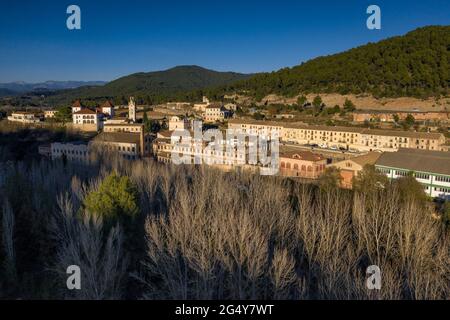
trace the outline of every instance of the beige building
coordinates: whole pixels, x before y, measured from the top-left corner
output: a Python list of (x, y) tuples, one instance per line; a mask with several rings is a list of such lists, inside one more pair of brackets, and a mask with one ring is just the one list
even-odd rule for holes
[(140, 134), (136, 133), (114, 132), (102, 132), (93, 139), (90, 143), (89, 147), (95, 150), (104, 151), (113, 153), (117, 153), (122, 156), (126, 159), (133, 160), (139, 158), (143, 153), (141, 147)]
[(44, 116), (46, 119), (49, 118), (54, 118), (56, 116), (57, 110), (44, 110)]
[(213, 104), (206, 107), (203, 117), (203, 118), (205, 122), (212, 122), (223, 121), (231, 116), (231, 112), (223, 107), (221, 104)]
[(168, 127), (169, 131), (177, 130), (189, 130), (190, 128), (190, 123), (189, 119), (180, 117), (178, 116), (173, 116), (169, 119), (169, 123)]
[(370, 152), (366, 154), (341, 161), (330, 164), (328, 167), (333, 167), (338, 168), (341, 176), (341, 187), (351, 189), (353, 185), (353, 180), (363, 169), (365, 165), (374, 165), (382, 153), (378, 152)]
[(23, 123), (37, 123), (41, 121), (41, 119), (35, 115), (36, 114), (29, 112), (25, 112), (22, 111), (18, 112), (14, 112), (7, 118), (9, 121)]
[(279, 133), (281, 141), (299, 144), (316, 144), (324, 148), (336, 149), (341, 148), (348, 150), (367, 151), (395, 151), (401, 148), (409, 148), (429, 150), (441, 150), (445, 142), (445, 136), (440, 133), (432, 133), (388, 130), (370, 129), (353, 127), (323, 126), (319, 126), (303, 124), (273, 122), (267, 121), (245, 120), (229, 120), (228, 125), (230, 129), (240, 130), (245, 133), (256, 133), (269, 132), (273, 130)]
[(151, 135), (145, 133), (144, 126), (143, 124), (124, 123), (122, 124), (105, 124), (103, 130), (104, 133), (124, 133), (137, 134), (139, 137), (139, 155), (143, 157), (144, 156), (148, 156), (151, 152)]
[(201, 103), (198, 103), (194, 104), (193, 109), (198, 112), (204, 113), (206, 109), (210, 104), (210, 102), (208, 98), (204, 96), (203, 95), (203, 99)]
[(372, 121), (389, 122), (394, 122), (394, 115), (398, 116), (399, 120), (405, 120), (408, 115), (412, 115), (416, 121), (424, 121), (428, 120), (433, 121), (442, 121), (446, 122), (450, 121), (450, 112), (422, 112), (418, 111), (406, 112), (382, 111), (354, 111), (353, 114), (353, 121), (356, 122)]

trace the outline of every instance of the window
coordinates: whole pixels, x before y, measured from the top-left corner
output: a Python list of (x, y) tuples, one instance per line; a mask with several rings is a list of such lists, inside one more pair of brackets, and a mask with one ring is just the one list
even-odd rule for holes
[(377, 168), (378, 172), (386, 174), (391, 174), (391, 170), (382, 168)]
[(420, 173), (415, 173), (415, 177), (418, 179), (429, 180), (430, 176), (428, 174)]
[(436, 176), (435, 179), (435, 181), (444, 182), (450, 183), (450, 177), (442, 176)]
[(404, 177), (408, 175), (409, 174), (405, 171), (402, 171), (396, 170), (395, 173), (397, 176), (404, 176)]

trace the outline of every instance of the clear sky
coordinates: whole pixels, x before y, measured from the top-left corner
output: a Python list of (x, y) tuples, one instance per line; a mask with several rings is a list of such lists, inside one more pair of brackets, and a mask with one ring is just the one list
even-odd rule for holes
[[(50, 80), (110, 80), (135, 72), (161, 70), (178, 65), (194, 64), (221, 71), (251, 72), (270, 71), (299, 63), (318, 56), (339, 52), (353, 47), (410, 31), (418, 27), (428, 25), (450, 25), (450, 0), (372, 0), (271, 1), (263, 0), (185, 0), (181, 1), (159, 0), (54, 0), (0, 0), (0, 82), (20, 81), (35, 82)], [(366, 9), (371, 3), (381, 6), (382, 30), (368, 30), (366, 26)], [(69, 31), (66, 26), (66, 9), (71, 3), (81, 7), (81, 30)]]

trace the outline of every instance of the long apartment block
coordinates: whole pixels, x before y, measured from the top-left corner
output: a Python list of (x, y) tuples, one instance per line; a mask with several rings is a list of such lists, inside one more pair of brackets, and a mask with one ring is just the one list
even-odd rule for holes
[(358, 150), (359, 151), (396, 151), (400, 148), (405, 148), (426, 150), (443, 151), (446, 139), (444, 135), (440, 133), (417, 132), (371, 129), (354, 127), (332, 126), (325, 126), (289, 123), (282, 123), (271, 121), (245, 120), (236, 119), (228, 121), (228, 127), (249, 134), (261, 134), (273, 131), (278, 133), (282, 141), (300, 144), (325, 144), (329, 147), (333, 147)]

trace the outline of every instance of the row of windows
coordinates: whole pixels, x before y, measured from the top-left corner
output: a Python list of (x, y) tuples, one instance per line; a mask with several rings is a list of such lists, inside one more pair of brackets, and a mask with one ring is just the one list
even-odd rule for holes
[(141, 132), (141, 128), (139, 127), (128, 127), (120, 128), (122, 127), (115, 128), (105, 127), (105, 132)]
[(435, 179), (435, 181), (446, 182), (450, 183), (450, 177), (440, 176), (436, 176)]
[[(309, 166), (303, 165), (301, 167), (301, 171), (306, 171), (310, 172), (313, 171), (313, 166)], [(285, 163), (283, 160), (281, 163), (281, 168), (291, 169), (291, 163)], [(325, 169), (325, 165), (322, 164), (315, 166), (316, 170), (323, 170)], [(299, 170), (299, 165), (295, 163), (293, 166), (293, 170)]]
[(395, 174), (398, 176), (408, 176), (408, 172), (404, 171), (397, 171), (396, 169)]
[(96, 116), (94, 115), (84, 115), (83, 116), (79, 116), (75, 117), (78, 119), (82, 118), (83, 119), (95, 119)]
[(391, 170), (383, 168), (377, 168), (377, 170), (381, 173), (385, 174), (390, 175), (391, 171)]
[(433, 188), (435, 189), (435, 191), (439, 192), (450, 193), (450, 188), (437, 187)]
[(111, 145), (106, 147), (108, 148), (106, 149), (113, 150), (122, 151), (133, 152), (133, 154), (136, 150), (136, 148), (135, 147), (131, 147), (127, 146), (129, 147), (121, 146), (115, 146)]
[(79, 124), (83, 123), (84, 124), (95, 124), (95, 121), (93, 120), (85, 120), (81, 121), (79, 120), (75, 123)]
[(415, 173), (415, 177), (419, 179), (429, 180), (430, 176), (430, 175), (422, 173)]
[(87, 151), (75, 150), (70, 150), (58, 149), (54, 149), (54, 152), (57, 154), (77, 155), (81, 155), (85, 156), (87, 155)]
[[(430, 175), (428, 174), (415, 172), (414, 175), (417, 179), (429, 180), (430, 179)], [(441, 182), (446, 182), (450, 183), (450, 177), (444, 176), (435, 176), (433, 180)], [(377, 171), (384, 174), (388, 174), (388, 176), (391, 172), (391, 170), (383, 168), (377, 168)], [(402, 171), (396, 170), (395, 173), (398, 176), (407, 176), (409, 172), (405, 171)]]

